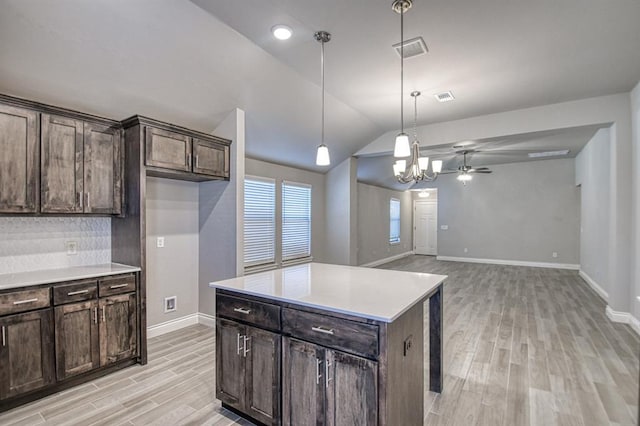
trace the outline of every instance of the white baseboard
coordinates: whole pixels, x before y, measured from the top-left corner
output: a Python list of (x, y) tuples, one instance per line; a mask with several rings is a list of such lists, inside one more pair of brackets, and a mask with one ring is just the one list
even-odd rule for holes
[(611, 307), (607, 305), (606, 310), (606, 314), (609, 319), (613, 322), (629, 324), (632, 329), (640, 336), (640, 321), (628, 312), (622, 312), (613, 310)]
[(573, 264), (549, 263), (511, 260), (491, 259), (472, 258), (462, 257), (441, 256), (437, 256), (436, 260), (473, 263), (492, 264), (500, 265), (521, 266), (558, 269), (579, 270), (580, 266), (581, 265)]
[(407, 252), (403, 253), (375, 261), (360, 265), (358, 266), (365, 267), (373, 267), (381, 265), (396, 260), (415, 254), (412, 250)]
[(596, 281), (591, 278), (587, 273), (580, 269), (579, 274), (579, 275), (600, 297), (606, 301), (608, 301), (608, 294), (603, 288), (598, 285)]
[(198, 324), (198, 313), (194, 313), (189, 315), (168, 321), (155, 325), (147, 327), (147, 338), (156, 337), (170, 332), (178, 330), (185, 327), (193, 325)]
[(147, 327), (147, 338), (152, 338), (196, 324), (201, 324), (210, 327), (214, 327), (215, 323), (215, 317), (207, 314), (199, 313), (196, 313), (168, 321), (155, 325)]

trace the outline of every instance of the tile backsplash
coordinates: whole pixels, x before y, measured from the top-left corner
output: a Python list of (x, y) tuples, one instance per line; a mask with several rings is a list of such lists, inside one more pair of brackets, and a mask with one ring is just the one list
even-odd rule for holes
[[(111, 218), (75, 217), (0, 217), (0, 274), (14, 273), (37, 270), (89, 265), (107, 263), (111, 262)], [(72, 255), (67, 254), (67, 242), (75, 242), (77, 253)]]

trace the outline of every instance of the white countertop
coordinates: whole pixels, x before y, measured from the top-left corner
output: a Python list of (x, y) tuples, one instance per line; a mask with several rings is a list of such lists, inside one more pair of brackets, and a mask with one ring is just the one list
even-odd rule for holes
[(211, 283), (210, 287), (234, 291), (247, 294), (356, 316), (386, 322), (392, 322), (443, 283), (447, 276), (430, 274), (316, 263), (308, 263)]
[(10, 274), (0, 274), (0, 290), (36, 285), (84, 279), (140, 271), (140, 268), (116, 263), (105, 264), (54, 269), (33, 271)]

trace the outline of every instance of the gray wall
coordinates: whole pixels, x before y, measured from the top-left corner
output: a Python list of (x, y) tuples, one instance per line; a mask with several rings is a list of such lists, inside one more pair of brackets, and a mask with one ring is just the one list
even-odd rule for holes
[(357, 234), (358, 230), (357, 223), (357, 180), (356, 175), (357, 163), (356, 159), (352, 157), (331, 169), (326, 175), (326, 195), (325, 199), (326, 215), (326, 262), (335, 264), (352, 265), (357, 265)]
[[(147, 178), (146, 194), (147, 294), (147, 323), (151, 326), (198, 312), (198, 183), (165, 179)], [(164, 314), (164, 297), (177, 296), (177, 311)], [(157, 248), (156, 243), (158, 235), (165, 238), (165, 248)]]
[(632, 252), (634, 261), (631, 262), (633, 270), (632, 273), (632, 282), (630, 296), (632, 307), (631, 312), (634, 316), (636, 320), (640, 321), (640, 260), (640, 220), (640, 82), (631, 93), (632, 136), (633, 154), (633, 217), (634, 223), (633, 227), (634, 231), (633, 242), (634, 248)]
[[(358, 266), (411, 251), (413, 246), (412, 237), (412, 197), (409, 191), (399, 192), (362, 183), (357, 184), (358, 216), (357, 223), (358, 235), (357, 239), (358, 243)], [(401, 235), (399, 244), (389, 244), (390, 220), (390, 198), (399, 199), (401, 204)]]
[[(426, 186), (438, 188), (438, 255), (443, 256), (501, 260), (571, 264), (579, 264), (579, 190), (575, 187), (574, 164), (573, 158), (491, 166), (493, 175), (475, 175), (473, 181), (464, 186), (456, 179), (456, 175), (441, 175), (437, 181)], [(443, 225), (448, 225), (448, 230), (439, 229)], [(559, 253), (557, 258), (552, 257), (553, 252)]]
[[(311, 237), (311, 254), (316, 262), (325, 262), (325, 178), (323, 174), (308, 171), (291, 167), (279, 165), (254, 159), (247, 158), (245, 161), (245, 172), (247, 176), (255, 176), (276, 179), (276, 212), (281, 212), (281, 185), (283, 181), (287, 181), (307, 184), (312, 186)], [(281, 223), (282, 219), (281, 214), (276, 214), (277, 225), (276, 242), (276, 260), (281, 259), (281, 234), (282, 228)]]
[(580, 269), (592, 280), (607, 293), (609, 292), (609, 279), (608, 275), (609, 265), (608, 253), (609, 235), (609, 210), (604, 205), (610, 182), (610, 166), (609, 162), (610, 136), (608, 129), (600, 129), (582, 150), (576, 158), (576, 185), (580, 185), (581, 199), (580, 215), (581, 220), (580, 257)]

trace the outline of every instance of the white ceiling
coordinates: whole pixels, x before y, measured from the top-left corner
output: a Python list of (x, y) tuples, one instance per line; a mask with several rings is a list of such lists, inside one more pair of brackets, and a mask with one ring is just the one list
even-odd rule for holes
[[(234, 107), (247, 111), (247, 156), (314, 170), (326, 170), (313, 165), (320, 132), (319, 45), (312, 37), (314, 30), (325, 29), (334, 35), (326, 47), (327, 97), (327, 140), (334, 165), (356, 152), (381, 134), (399, 127), (399, 59), (390, 46), (399, 40), (399, 17), (390, 10), (391, 0), (193, 0), (110, 0), (78, 1), (0, 0), (0, 92), (120, 119), (138, 113), (204, 131), (212, 131)], [(544, 0), (507, 2), (503, 0), (441, 0), (426, 2), (418, 0), (406, 16), (406, 38), (422, 35), (431, 50), (428, 55), (406, 61), (406, 93), (418, 88), (426, 95), (452, 89), (457, 101), (441, 104), (425, 95), (420, 106), (419, 124), (424, 124), (630, 90), (640, 79), (640, 3), (636, 0)], [(275, 41), (268, 30), (276, 23), (288, 23), (295, 31), (294, 37), (283, 44)], [(406, 95), (409, 114), (411, 103)]]

